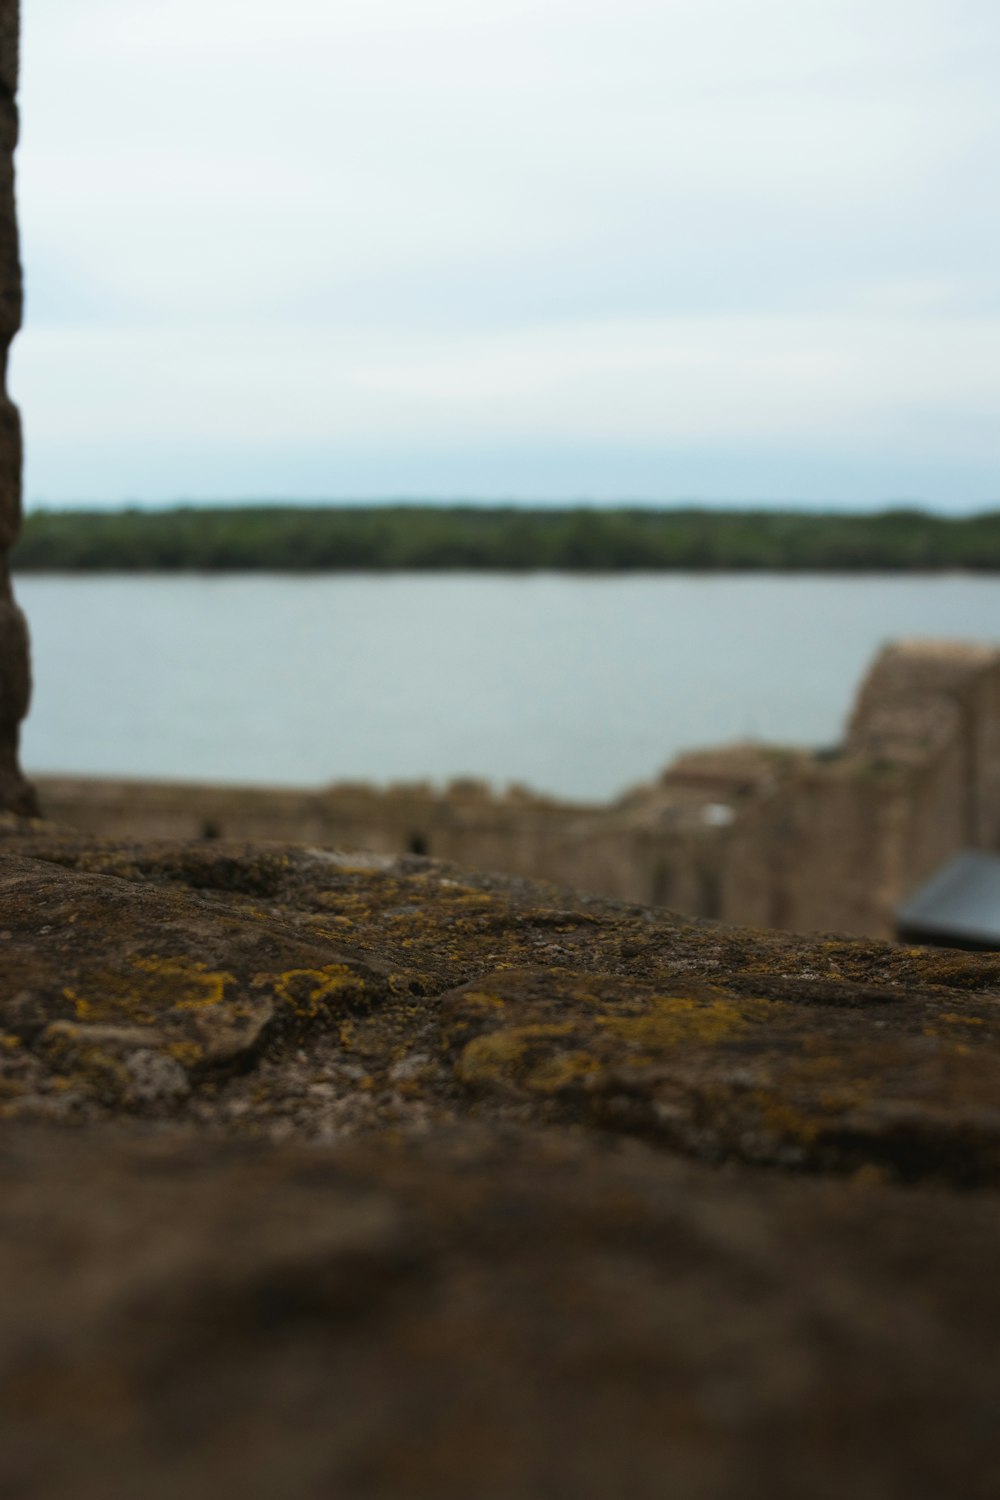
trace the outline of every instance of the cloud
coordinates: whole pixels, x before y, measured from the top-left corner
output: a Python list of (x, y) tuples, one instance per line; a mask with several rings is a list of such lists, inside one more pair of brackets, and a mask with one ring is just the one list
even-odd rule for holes
[(44, 330), (18, 348), (15, 361), (16, 387), (28, 410), (37, 411), (32, 432), (38, 444), (84, 438), (109, 421), (123, 437), (166, 440), (171, 433), (233, 442), (374, 443), (387, 431), (408, 445), (441, 447), (452, 434), (489, 443), (605, 441), (611, 444), (719, 441), (870, 441), (887, 432), (919, 452), (931, 451), (959, 426), (967, 443), (976, 424), (979, 457), (1000, 458), (993, 393), (1000, 387), (1000, 320), (867, 316), (829, 318), (687, 318), (567, 324), (445, 337), (387, 334), (339, 339), (300, 330), (167, 329)]
[(1000, 229), (987, 185), (1000, 144), (1000, 111), (990, 65), (1000, 39), (1000, 11), (978, 0), (671, 0), (476, 0), (339, 0), (142, 0), (96, 0), (84, 8), (38, 0), (25, 10), (24, 133), (18, 176), (28, 282), (28, 323), (15, 351), (14, 378), (35, 441), (62, 455), (69, 489), (75, 441), (173, 435), (178, 442), (284, 441), (292, 469), (295, 444), (465, 445), (469, 442), (729, 442), (854, 444), (859, 453), (970, 444), (984, 461), (996, 455), (983, 416), (995, 398)]

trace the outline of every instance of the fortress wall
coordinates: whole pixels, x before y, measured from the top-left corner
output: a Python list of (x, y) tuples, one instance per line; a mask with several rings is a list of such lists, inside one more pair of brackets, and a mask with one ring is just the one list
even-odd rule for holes
[(67, 825), (85, 833), (123, 839), (133, 837), (140, 826), (145, 838), (196, 838), (225, 836), (250, 840), (275, 839), (282, 827), (291, 841), (322, 842), (322, 821), (316, 793), (149, 782), (87, 777), (44, 776), (37, 778), (44, 815), (56, 824)]
[(13, 599), (8, 562), (9, 552), (20, 530), (22, 446), (18, 411), (6, 394), (6, 369), (9, 346), (22, 321), (22, 287), (15, 205), (13, 155), (18, 136), (17, 102), (19, 5), (16, 0), (0, 0), (0, 811), (30, 813), (35, 810), (34, 795), (20, 772), (18, 761), (19, 728), (28, 706), (30, 687), (28, 639), (24, 617)]
[(942, 747), (926, 766), (896, 765), (864, 757), (791, 777), (776, 796), (748, 811), (733, 828), (725, 856), (723, 920), (802, 931), (830, 930), (881, 937), (893, 937), (895, 913), (901, 901), (962, 849), (968, 847), (963, 746), (958, 742)]
[(727, 914), (737, 910), (747, 913), (743, 921), (754, 927), (772, 927), (778, 925), (774, 890), (778, 843), (769, 805), (765, 805), (746, 812), (730, 834), (721, 867), (722, 911)]
[(790, 786), (788, 798), (793, 840), (781, 858), (782, 922), (775, 924), (793, 929), (846, 931), (890, 937), (893, 930), (897, 829), (900, 805), (906, 798), (905, 777), (877, 772), (868, 761), (861, 760), (828, 767), (819, 767)]
[[(731, 828), (724, 859), (722, 916), (725, 921), (737, 920), (755, 925), (790, 929), (867, 930), (873, 925), (869, 907), (871, 863), (863, 858), (869, 830), (856, 780), (842, 769), (810, 768), (799, 764), (765, 795), (743, 809)], [(867, 877), (859, 883), (858, 869), (864, 869)]]
[(257, 841), (288, 840), (386, 852), (409, 852), (417, 841), (433, 856), (470, 863), (472, 856), (487, 869), (490, 856), (531, 870), (539, 859), (562, 866), (571, 864), (579, 839), (566, 841), (566, 832), (594, 813), (574, 806), (485, 796), (481, 793), (381, 790), (365, 786), (309, 790), (197, 785), (49, 775), (39, 779), (46, 814), (51, 820), (106, 837), (133, 837), (140, 826), (146, 837), (223, 837)]
[(828, 763), (816, 760), (794, 766), (776, 794), (760, 800), (736, 823), (726, 856), (724, 916), (728, 921), (754, 922), (801, 931), (827, 929), (887, 937), (894, 935), (894, 913), (903, 899), (964, 848), (1000, 848), (1000, 655), (993, 648), (937, 642), (910, 642), (887, 648), (877, 659), (860, 689), (843, 756)]
[(629, 856), (632, 869), (632, 879), (629, 889), (621, 897), (647, 905), (663, 906), (695, 915), (713, 918), (720, 916), (725, 904), (723, 881), (727, 866), (728, 830), (689, 827), (675, 829), (633, 830), (629, 839)]
[(960, 735), (924, 765), (909, 771), (909, 792), (901, 818), (897, 887), (904, 896), (919, 888), (931, 874), (965, 848), (978, 847), (977, 826), (971, 811), (974, 789), (970, 780), (969, 743), (965, 735)]
[(982, 677), (977, 685), (971, 734), (971, 749), (976, 798), (974, 812), (974, 846), (986, 849), (1000, 849), (1000, 663), (995, 663)]
[(963, 849), (1000, 849), (1000, 653), (990, 647), (915, 640), (889, 648), (878, 657), (861, 690), (848, 741), (862, 749), (876, 772), (889, 765), (906, 783), (897, 804), (895, 826), (883, 840), (885, 857), (890, 863), (888, 886), (892, 904), (919, 887), (934, 872)]

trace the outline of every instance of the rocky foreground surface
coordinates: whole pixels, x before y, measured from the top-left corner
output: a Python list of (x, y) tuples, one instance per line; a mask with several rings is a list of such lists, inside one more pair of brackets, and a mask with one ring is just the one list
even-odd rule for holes
[(0, 1492), (6, 1497), (371, 1497), (375, 1500), (586, 1500), (590, 1497), (974, 1497), (1000, 1495), (1000, 958), (729, 929), (414, 859), (375, 859), (286, 846), (102, 844), (11, 820), (0, 842)]

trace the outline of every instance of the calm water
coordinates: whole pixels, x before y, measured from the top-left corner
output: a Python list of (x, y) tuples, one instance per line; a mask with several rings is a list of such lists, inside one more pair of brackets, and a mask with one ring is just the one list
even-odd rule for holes
[(27, 769), (212, 780), (319, 785), (342, 777), (380, 782), (471, 774), (502, 784), (515, 779), (568, 797), (603, 798), (653, 774), (680, 749), (748, 737), (818, 745), (836, 740), (858, 681), (877, 647), (887, 639), (914, 634), (1000, 642), (1000, 579), (959, 577), (643, 576), (588, 578), (560, 575), (27, 577), (16, 585), (33, 631), (36, 689), (22, 748)]

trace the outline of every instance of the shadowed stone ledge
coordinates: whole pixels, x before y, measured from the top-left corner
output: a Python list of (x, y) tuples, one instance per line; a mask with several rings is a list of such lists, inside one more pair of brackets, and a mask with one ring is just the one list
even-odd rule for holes
[(8, 820), (0, 871), (0, 1273), (11, 1294), (0, 1300), (0, 1488), (26, 1496), (177, 1495), (436, 1497), (785, 1496), (996, 1494), (1000, 1222), (1000, 958), (726, 928), (434, 863), (279, 846), (108, 844)]

